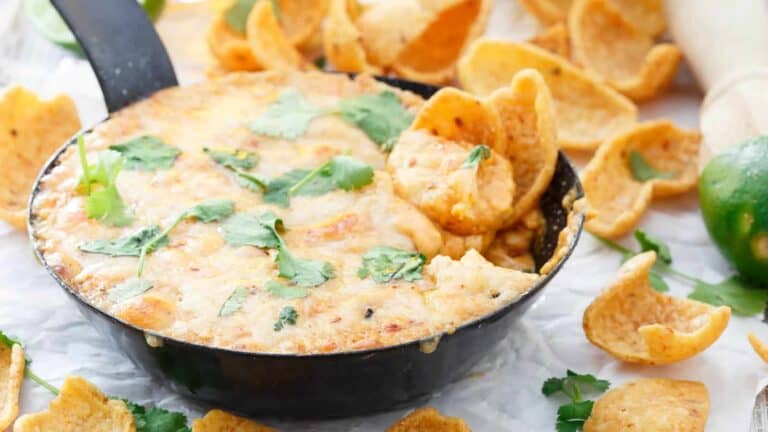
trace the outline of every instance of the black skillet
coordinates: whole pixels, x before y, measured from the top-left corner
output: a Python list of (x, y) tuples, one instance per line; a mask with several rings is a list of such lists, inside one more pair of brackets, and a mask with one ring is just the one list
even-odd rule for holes
[[(299, 418), (325, 418), (351, 416), (423, 403), (436, 390), (465, 376), (476, 363), (507, 336), (513, 322), (526, 311), (561, 267), (576, 245), (579, 233), (573, 239), (566, 257), (531, 290), (510, 304), (440, 337), (372, 350), (314, 355), (283, 355), (242, 352), (188, 343), (137, 328), (90, 305), (49, 266), (36, 244), (34, 214), (29, 210), (29, 232), (36, 255), (54, 279), (74, 301), (84, 316), (115, 346), (155, 379), (177, 392), (216, 407), (251, 415)], [(177, 85), (174, 70), (160, 39), (135, 0), (51, 0), (72, 29), (97, 75), (108, 109), (112, 113), (161, 89)], [(568, 211), (562, 207), (563, 198), (574, 190), (577, 198), (583, 195), (576, 173), (565, 156), (560, 153), (553, 179), (540, 204), (547, 226), (533, 244), (532, 253), (538, 268), (553, 254), (559, 232), (565, 225)], [(414, 92), (426, 98), (438, 90), (433, 86), (389, 78), (379, 78), (388, 84)], [(67, 146), (75, 142), (74, 137), (54, 155), (42, 170), (40, 177), (50, 172)], [(30, 210), (41, 185), (39, 177), (30, 199)], [(579, 215), (578, 233), (582, 228), (583, 216)]]

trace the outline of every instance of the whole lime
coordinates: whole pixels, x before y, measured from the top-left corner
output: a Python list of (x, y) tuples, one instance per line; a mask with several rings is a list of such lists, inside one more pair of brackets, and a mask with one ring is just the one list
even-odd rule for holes
[(732, 263), (743, 277), (760, 285), (768, 285), (768, 134), (747, 141), (714, 157), (707, 165), (701, 175), (699, 183), (700, 204), (702, 215), (710, 235), (723, 255)]

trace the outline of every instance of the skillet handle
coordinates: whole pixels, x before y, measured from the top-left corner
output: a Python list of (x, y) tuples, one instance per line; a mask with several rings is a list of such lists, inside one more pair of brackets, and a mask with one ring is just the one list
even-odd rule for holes
[(136, 0), (52, 0), (53, 5), (73, 32), (95, 72), (105, 100), (108, 111), (112, 113), (132, 103), (145, 98), (157, 91), (169, 87), (179, 85), (170, 59), (155, 29)]

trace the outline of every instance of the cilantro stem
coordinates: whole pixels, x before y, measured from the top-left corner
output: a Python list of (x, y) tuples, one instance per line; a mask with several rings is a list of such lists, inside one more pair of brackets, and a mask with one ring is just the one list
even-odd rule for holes
[(148, 252), (154, 248), (156, 244), (162, 240), (166, 236), (188, 216), (188, 211), (184, 211), (175, 219), (173, 223), (141, 247), (137, 271), (137, 277), (141, 278), (143, 271), (145, 259)]
[(49, 391), (54, 395), (59, 395), (59, 389), (48, 382), (34, 373), (30, 368), (26, 368), (25, 375), (31, 379), (36, 383)]
[(289, 196), (293, 195), (299, 191), (303, 187), (320, 174), (324, 170), (331, 166), (333, 160), (329, 160), (329, 161), (312, 171), (305, 176), (298, 182), (291, 187), (288, 191)]
[[(706, 284), (705, 282), (697, 278), (690, 276), (675, 269), (669, 265), (659, 260), (657, 260), (653, 266), (658, 269), (692, 283), (697, 284)], [(596, 238), (603, 244), (616, 251), (623, 254), (631, 254), (633, 255), (637, 253), (617, 243), (605, 238), (596, 235), (592, 235)]]
[(254, 183), (264, 190), (268, 189), (268, 186), (265, 181), (241, 169), (236, 167), (230, 164), (225, 166), (232, 171), (236, 176), (243, 178), (250, 181)]
[(87, 159), (86, 154), (84, 139), (83, 135), (80, 135), (77, 140), (78, 151), (83, 172), (83, 176), (85, 183), (86, 195), (90, 195), (91, 191), (91, 181)]

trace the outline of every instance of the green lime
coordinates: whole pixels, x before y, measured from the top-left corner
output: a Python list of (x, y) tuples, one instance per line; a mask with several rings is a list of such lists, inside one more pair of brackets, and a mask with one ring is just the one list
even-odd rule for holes
[(703, 217), (710, 235), (722, 253), (736, 268), (743, 277), (759, 284), (768, 286), (768, 135), (751, 139), (714, 157), (707, 165), (702, 173), (699, 183), (700, 204)]
[[(46, 38), (63, 47), (76, 52), (81, 52), (78, 44), (75, 38), (61, 17), (52, 5), (49, 0), (25, 0), (25, 11), (28, 17), (35, 26)], [(165, 0), (137, 0), (142, 6), (149, 17), (153, 20), (157, 19), (163, 8)]]

